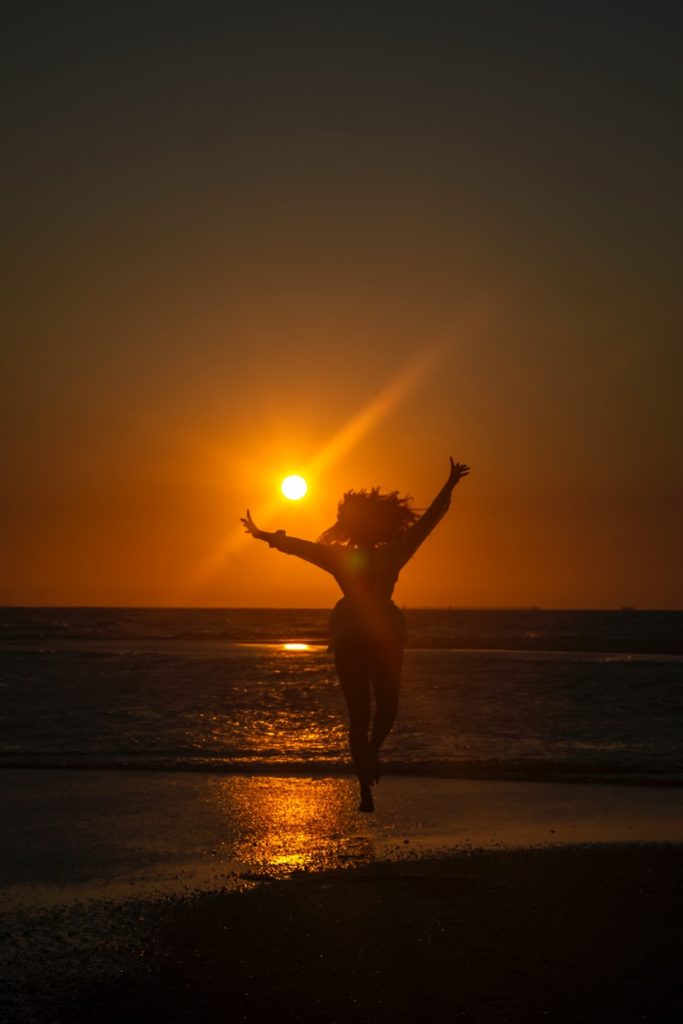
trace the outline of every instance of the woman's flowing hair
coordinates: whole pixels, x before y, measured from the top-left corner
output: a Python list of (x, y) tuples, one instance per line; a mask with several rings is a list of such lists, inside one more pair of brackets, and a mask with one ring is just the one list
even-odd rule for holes
[(337, 521), (318, 538), (319, 543), (349, 545), (385, 543), (396, 539), (418, 520), (420, 514), (411, 505), (411, 496), (399, 497), (398, 490), (381, 494), (379, 486), (371, 489), (351, 490), (345, 493), (338, 505)]

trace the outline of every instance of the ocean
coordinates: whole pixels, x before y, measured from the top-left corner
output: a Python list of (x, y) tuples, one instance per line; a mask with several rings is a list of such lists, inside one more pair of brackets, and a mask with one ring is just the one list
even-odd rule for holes
[[(326, 610), (8, 608), (0, 609), (0, 768), (123, 770), (326, 776), (350, 773), (344, 705), (326, 640)], [(683, 784), (683, 612), (500, 610), (406, 610), (409, 630), (398, 722), (383, 751), (386, 774), (611, 782), (669, 785)]]

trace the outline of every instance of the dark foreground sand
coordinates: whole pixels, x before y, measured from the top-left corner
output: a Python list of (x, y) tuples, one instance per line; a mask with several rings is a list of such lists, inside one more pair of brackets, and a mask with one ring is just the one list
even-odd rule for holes
[(46, 911), (39, 923), (26, 911), (25, 928), (54, 926), (63, 948), (42, 955), (17, 950), (3, 1019), (7, 1022), (174, 1024), (178, 1022), (363, 1022), (369, 1024), (428, 1021), (525, 1022), (597, 1022), (669, 1024), (683, 1019), (681, 982), (683, 845), (605, 845), (465, 852), (448, 857), (385, 862), (326, 873), (308, 873), (266, 883), (246, 892), (205, 893), (191, 896)]

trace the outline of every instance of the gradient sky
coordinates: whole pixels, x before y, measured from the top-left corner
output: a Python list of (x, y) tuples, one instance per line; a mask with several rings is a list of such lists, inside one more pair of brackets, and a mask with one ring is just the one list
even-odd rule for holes
[[(394, 597), (407, 605), (682, 608), (683, 604), (681, 372), (681, 14), (673, 3), (425, 3), (142, 4), (18, 4), (5, 26), (3, 129), (4, 278), (0, 602), (24, 604), (319, 606), (335, 601), (335, 584), (321, 573), (240, 535), (238, 520), (248, 504), (259, 526), (314, 538), (332, 522), (343, 489), (377, 484), (410, 493), (424, 507), (447, 477), (449, 454), (472, 465), (448, 517), (403, 574)], [(279, 477), (309, 467), (310, 497), (296, 505), (277, 497)]]

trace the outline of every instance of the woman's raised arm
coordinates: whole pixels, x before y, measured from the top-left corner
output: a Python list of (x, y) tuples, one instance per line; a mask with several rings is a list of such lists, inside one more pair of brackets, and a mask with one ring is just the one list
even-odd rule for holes
[(257, 539), (267, 542), (269, 546), (285, 553), (293, 555), (311, 563), (328, 572), (332, 572), (331, 551), (329, 546), (294, 537), (288, 537), (284, 530), (269, 532), (261, 530), (257, 527), (247, 508), (246, 517), (241, 518), (245, 531)]
[(469, 474), (470, 468), (467, 464), (456, 463), (450, 456), (450, 472), (446, 483), (426, 510), (413, 526), (408, 529), (401, 539), (401, 545), (405, 554), (405, 562), (411, 557), (443, 517), (448, 510), (453, 489), (463, 477)]

